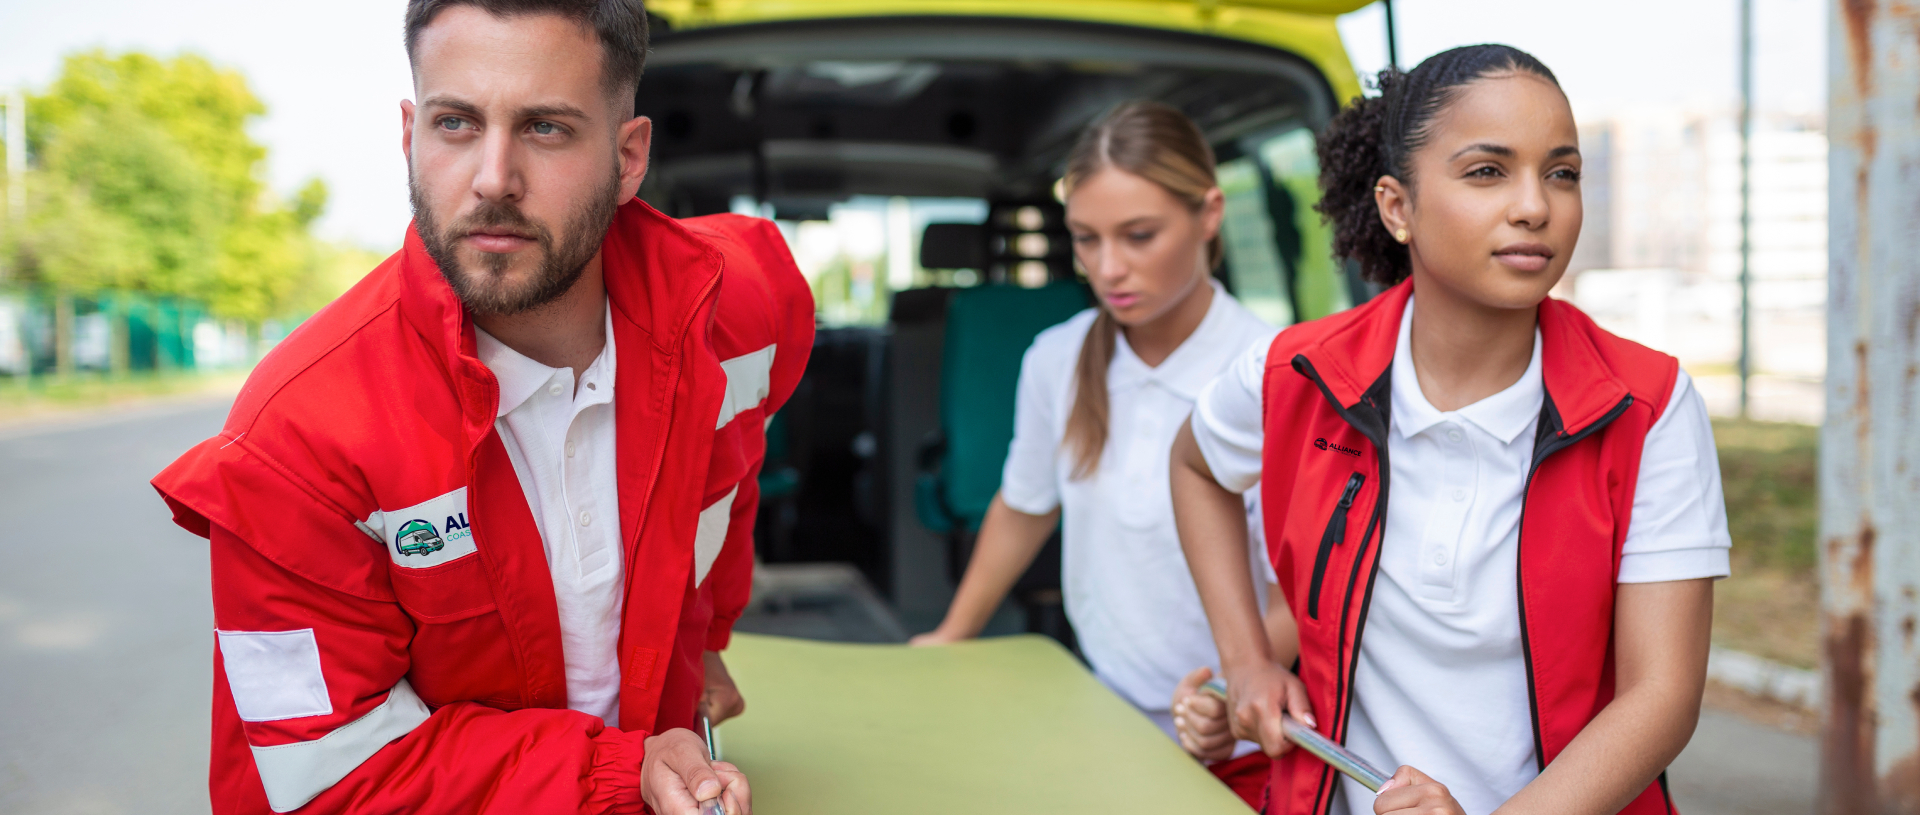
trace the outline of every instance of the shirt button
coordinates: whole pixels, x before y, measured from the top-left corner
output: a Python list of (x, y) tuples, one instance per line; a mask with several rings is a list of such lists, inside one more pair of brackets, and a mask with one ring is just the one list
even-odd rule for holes
[(575, 455), (575, 443), (572, 441), (568, 441), (565, 446), (565, 456), (572, 459)]
[(1449, 429), (1446, 435), (1449, 441), (1457, 443), (1461, 441), (1463, 437), (1463, 435), (1461, 431), (1457, 429)]
[(561, 383), (555, 382), (548, 388), (550, 395), (559, 396), (563, 393), (563, 387)]
[(579, 522), (581, 526), (585, 527), (589, 525), (591, 520), (589, 512), (583, 510), (579, 516)]
[[(1467, 496), (1467, 492), (1463, 489), (1458, 488), (1453, 491), (1452, 496), (1453, 500), (1457, 502), (1464, 501)], [(568, 455), (572, 455), (570, 451)]]
[(1443, 566), (1447, 564), (1449, 557), (1445, 551), (1439, 550), (1434, 553), (1433, 558), (1434, 565)]

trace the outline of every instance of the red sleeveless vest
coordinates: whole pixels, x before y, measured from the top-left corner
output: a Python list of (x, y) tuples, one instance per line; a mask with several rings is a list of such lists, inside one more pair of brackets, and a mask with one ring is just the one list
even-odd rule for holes
[[(1677, 371), (1676, 359), (1607, 333), (1568, 303), (1547, 299), (1538, 310), (1545, 395), (1520, 522), (1518, 569), (1520, 619), (1537, 762), (1544, 769), (1615, 695), (1611, 641), (1615, 583), (1633, 502), (1644, 439), (1670, 399)], [(1344, 742), (1352, 703), (1353, 676), (1377, 570), (1389, 489), (1390, 368), (1412, 283), (1404, 281), (1361, 307), (1282, 331), (1270, 346), (1263, 391), (1264, 430), (1262, 486), (1269, 555), (1300, 632), (1299, 676), (1307, 688), (1323, 734)], [(1273, 765), (1267, 813), (1304, 815), (1329, 812), (1337, 773), (1304, 751), (1294, 750)], [(1621, 812), (1636, 815), (1674, 812), (1663, 775)]]

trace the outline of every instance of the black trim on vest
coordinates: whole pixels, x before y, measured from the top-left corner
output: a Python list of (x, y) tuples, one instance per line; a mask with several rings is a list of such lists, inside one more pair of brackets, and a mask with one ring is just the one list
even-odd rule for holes
[[(1367, 551), (1376, 530), (1383, 531), (1391, 473), (1387, 436), (1390, 428), (1392, 365), (1388, 365), (1353, 406), (1345, 406), (1333, 395), (1310, 361), (1302, 354), (1290, 360), (1293, 368), (1316, 385), (1328, 403), (1341, 418), (1369, 439), (1375, 446), (1378, 464), (1375, 505), (1354, 557), (1354, 564), (1342, 602), (1339, 632), (1344, 633), (1352, 610), (1353, 593), (1358, 585), (1361, 564), (1366, 562)], [(1357, 664), (1357, 657), (1378, 572), (1378, 561), (1376, 557), (1368, 577), (1349, 658), (1346, 637), (1337, 635), (1335, 706), (1336, 710), (1333, 739), (1343, 744), (1351, 710), (1349, 695)], [(1333, 785), (1339, 778), (1329, 766), (1323, 765), (1313, 810), (1324, 815), (1331, 812)]]
[(1526, 670), (1529, 708), (1536, 754), (1537, 769), (1543, 772), (1547, 764), (1544, 749), (1533, 656), (1525, 604), (1524, 568), (1521, 560), (1524, 554), (1524, 525), (1533, 478), (1546, 459), (1553, 454), (1567, 448), (1609, 425), (1623, 414), (1634, 401), (1630, 394), (1597, 420), (1571, 434), (1566, 431), (1563, 420), (1551, 395), (1543, 389), (1543, 405), (1537, 422), (1533, 458), (1523, 486), (1521, 514), (1517, 522), (1515, 577), (1523, 658)]

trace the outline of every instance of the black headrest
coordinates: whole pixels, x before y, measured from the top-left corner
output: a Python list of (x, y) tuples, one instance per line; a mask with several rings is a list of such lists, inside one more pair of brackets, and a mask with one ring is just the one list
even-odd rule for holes
[(987, 265), (988, 230), (984, 225), (959, 223), (932, 223), (927, 225), (922, 238), (919, 255), (919, 266), (928, 269), (984, 269)]

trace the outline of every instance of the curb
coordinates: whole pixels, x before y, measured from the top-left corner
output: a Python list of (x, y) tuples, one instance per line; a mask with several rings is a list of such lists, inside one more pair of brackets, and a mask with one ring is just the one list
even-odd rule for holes
[(1763, 698), (1811, 711), (1818, 711), (1822, 696), (1822, 684), (1819, 672), (1797, 668), (1745, 652), (1713, 646), (1710, 650), (1707, 673), (1708, 679)]

